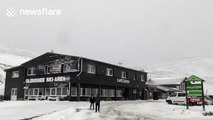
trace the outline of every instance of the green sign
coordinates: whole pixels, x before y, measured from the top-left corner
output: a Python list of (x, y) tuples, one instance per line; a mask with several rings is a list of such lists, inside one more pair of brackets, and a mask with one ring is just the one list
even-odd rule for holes
[(194, 75), (192, 75), (192, 76), (188, 78), (185, 80), (186, 92), (187, 110), (188, 108), (188, 103), (191, 103), (195, 101), (190, 101), (195, 98), (196, 100), (196, 98), (200, 98), (203, 102), (203, 109), (205, 109), (204, 105), (204, 101), (202, 100), (204, 100), (203, 89), (203, 82), (204, 80)]

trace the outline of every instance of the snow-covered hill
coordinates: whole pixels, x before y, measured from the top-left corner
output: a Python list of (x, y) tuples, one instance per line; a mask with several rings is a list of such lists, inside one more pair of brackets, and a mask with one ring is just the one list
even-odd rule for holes
[(196, 75), (204, 79), (205, 81), (205, 92), (207, 92), (207, 94), (213, 94), (213, 56), (211, 55), (201, 55), (203, 56), (187, 57), (173, 60), (169, 60), (169, 61), (156, 64), (150, 66), (145, 68), (145, 72), (146, 70), (149, 74), (149, 78), (160, 78), (177, 77), (188, 77), (192, 75)]
[(5, 74), (4, 69), (10, 68), (10, 67), (19, 65), (24, 62), (29, 60), (34, 56), (36, 56), (36, 54), (27, 50), (19, 48), (6, 45), (1, 44), (0, 47), (0, 95), (2, 95), (4, 91)]

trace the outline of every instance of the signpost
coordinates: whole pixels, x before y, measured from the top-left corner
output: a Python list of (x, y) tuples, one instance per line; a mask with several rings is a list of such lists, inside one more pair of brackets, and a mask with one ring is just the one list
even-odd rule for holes
[(196, 103), (201, 102), (202, 102), (203, 108), (203, 110), (205, 110), (204, 97), (203, 82), (204, 80), (194, 75), (191, 76), (185, 80), (186, 99), (186, 103), (187, 109), (189, 109), (189, 105), (188, 105), (191, 101), (191, 103), (196, 102)]

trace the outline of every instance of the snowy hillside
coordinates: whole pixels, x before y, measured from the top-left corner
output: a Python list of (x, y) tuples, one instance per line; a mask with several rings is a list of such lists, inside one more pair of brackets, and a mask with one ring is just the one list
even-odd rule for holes
[(213, 56), (210, 55), (206, 56), (202, 55), (204, 56), (200, 56), (184, 58), (173, 60), (153, 65), (151, 65), (145, 69), (149, 74), (149, 78), (159, 78), (178, 77), (188, 77), (191, 75), (196, 75), (204, 79), (205, 81), (205, 92), (207, 92), (209, 94), (213, 94), (213, 87), (212, 89), (213, 81)]
[(24, 49), (13, 47), (5, 45), (2, 45), (1, 43), (0, 48), (0, 95), (4, 94), (3, 93), (4, 88), (5, 74), (4, 69), (10, 68), (10, 67), (19, 65), (24, 62), (29, 60), (34, 56), (36, 56), (36, 54), (32, 52), (28, 51)]

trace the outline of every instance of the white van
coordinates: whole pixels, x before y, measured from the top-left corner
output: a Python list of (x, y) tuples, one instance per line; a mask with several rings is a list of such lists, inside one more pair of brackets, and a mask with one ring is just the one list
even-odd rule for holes
[(167, 97), (166, 102), (169, 104), (186, 104), (186, 94), (183, 92), (175, 92), (173, 93), (169, 96)]

